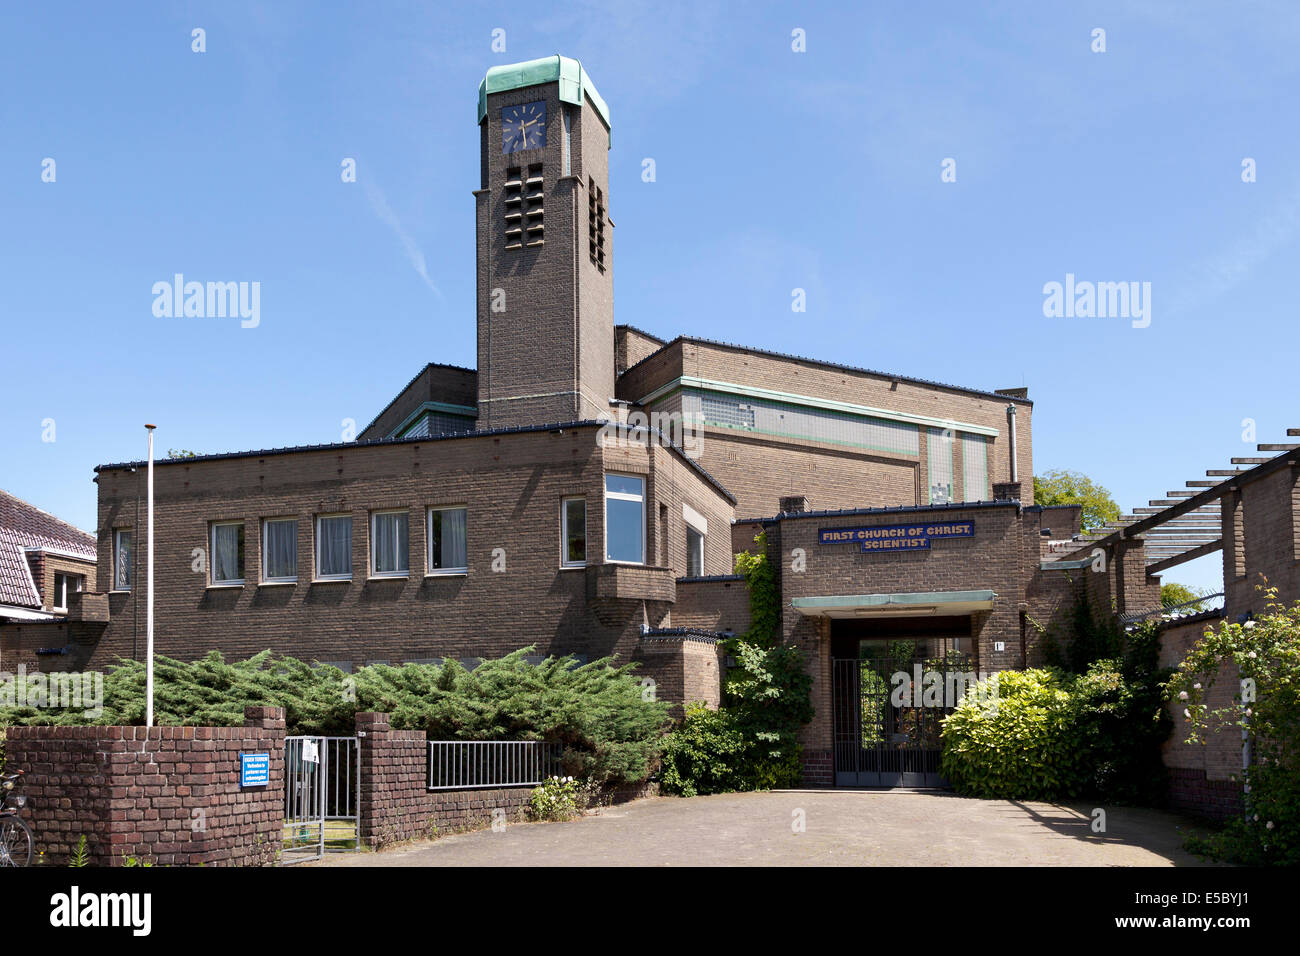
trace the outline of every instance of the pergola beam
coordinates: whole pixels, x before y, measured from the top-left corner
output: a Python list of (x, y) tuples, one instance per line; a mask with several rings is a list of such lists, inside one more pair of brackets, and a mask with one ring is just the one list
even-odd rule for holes
[(1209, 543), (1174, 556), (1167, 557), (1147, 565), (1145, 569), (1148, 575), (1158, 574), (1168, 569), (1213, 553), (1222, 549), (1222, 541)]

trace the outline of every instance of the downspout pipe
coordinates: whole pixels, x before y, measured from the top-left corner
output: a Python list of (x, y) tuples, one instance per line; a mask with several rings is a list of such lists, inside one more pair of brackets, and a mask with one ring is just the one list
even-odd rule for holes
[(1017, 410), (1015, 404), (1008, 404), (1007, 409), (1009, 436), (1010, 482), (1015, 483), (1019, 481), (1018, 474), (1017, 438), (1016, 419)]

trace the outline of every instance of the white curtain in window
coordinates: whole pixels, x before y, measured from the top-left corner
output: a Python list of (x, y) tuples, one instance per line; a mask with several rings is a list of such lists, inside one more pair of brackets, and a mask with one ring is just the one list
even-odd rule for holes
[(440, 554), (441, 562), (438, 567), (448, 569), (467, 568), (467, 549), (466, 508), (445, 510), (435, 513), (435, 518), (440, 517)]
[(409, 570), (408, 549), (408, 515), (404, 512), (378, 514), (374, 516), (373, 564), (375, 573), (401, 573)]
[(347, 516), (320, 518), (318, 526), (318, 576), (351, 575), (352, 520)]
[(242, 579), (241, 543), (242, 525), (218, 525), (213, 527), (213, 553), (212, 558), (213, 578), (214, 582), (236, 581)]
[(264, 526), (265, 542), (265, 577), (270, 579), (295, 577), (297, 572), (296, 562), (297, 554), (297, 522), (293, 520), (266, 521)]

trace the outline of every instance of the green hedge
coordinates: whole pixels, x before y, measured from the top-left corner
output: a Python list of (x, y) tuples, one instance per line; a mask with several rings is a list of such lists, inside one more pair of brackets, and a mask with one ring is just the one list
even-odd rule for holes
[[(469, 670), (452, 659), (439, 664), (371, 665), (349, 675), (334, 667), (315, 665), (265, 652), (243, 661), (228, 662), (215, 650), (192, 664), (158, 656), (155, 660), (155, 721), (163, 725), (240, 726), (246, 705), (284, 706), (289, 734), (352, 735), (357, 711), (389, 712), (395, 729), (423, 729), (431, 739), (543, 739), (562, 742), (565, 773), (600, 783), (638, 782), (649, 776), (669, 723), (667, 704), (646, 699), (631, 666), (614, 667), (607, 658), (580, 665), (571, 657), (551, 658), (534, 665), (525, 660), (531, 646)], [(81, 712), (28, 708), (0, 710), (0, 725), (59, 724), (140, 725), (145, 719), (145, 669), (142, 663), (124, 660), (105, 674), (103, 714), (89, 720)]]
[(988, 798), (1053, 800), (1087, 797), (1114, 803), (1161, 804), (1166, 777), (1159, 750), (1172, 725), (1162, 706), (1161, 682), (1167, 674), (1154, 667), (1155, 631), (1145, 629), (1132, 637), (1125, 659), (1097, 660), (1078, 676), (1056, 668), (1002, 672), (984, 680), (945, 721), (942, 734), (942, 773), (960, 794)]

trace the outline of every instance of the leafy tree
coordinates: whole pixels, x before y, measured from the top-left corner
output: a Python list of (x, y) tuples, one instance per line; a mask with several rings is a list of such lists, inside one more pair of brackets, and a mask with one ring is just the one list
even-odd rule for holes
[(170, 459), (199, 457), (199, 453), (195, 451), (186, 449), (179, 449), (169, 448), (166, 456)]
[(1176, 582), (1168, 582), (1161, 585), (1161, 603), (1163, 607), (1170, 607), (1191, 602), (1199, 596), (1191, 588)]
[(1034, 501), (1041, 506), (1077, 504), (1082, 506), (1081, 527), (1086, 531), (1101, 527), (1120, 516), (1121, 511), (1108, 490), (1079, 472), (1056, 469), (1034, 477)]

